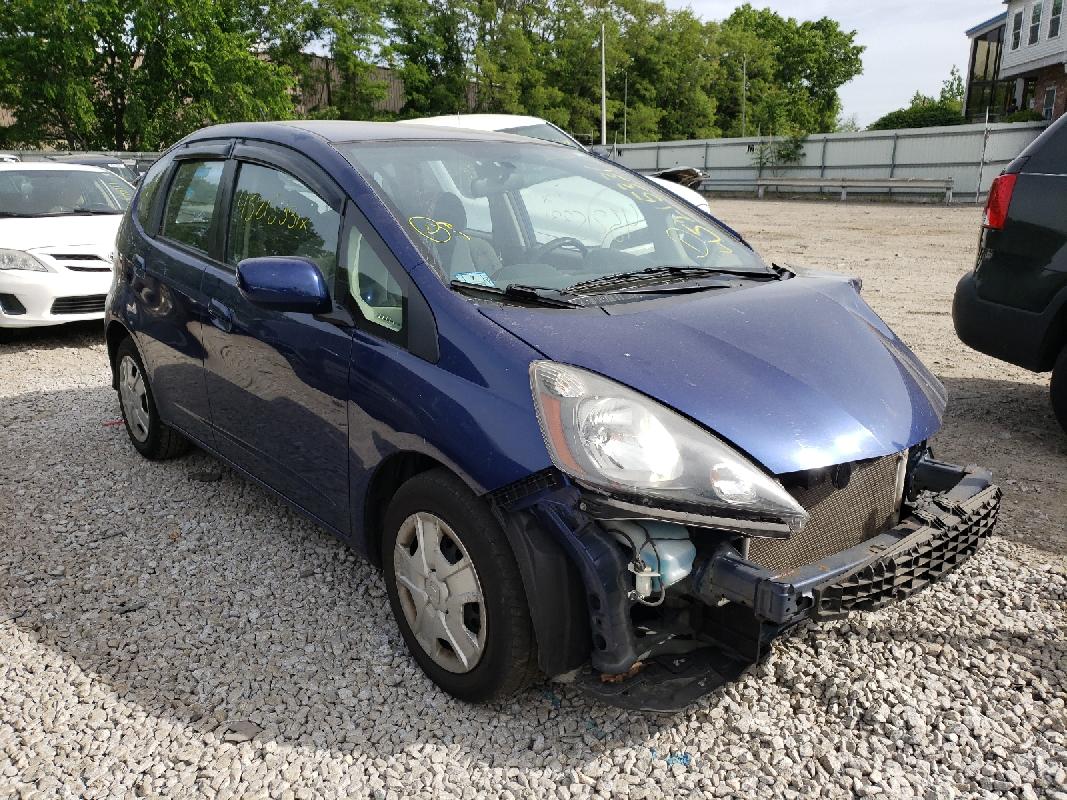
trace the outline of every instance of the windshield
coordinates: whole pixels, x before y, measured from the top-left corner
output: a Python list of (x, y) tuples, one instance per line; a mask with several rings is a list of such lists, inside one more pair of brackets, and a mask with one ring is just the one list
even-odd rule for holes
[(120, 214), (124, 212), (132, 196), (132, 187), (110, 172), (73, 170), (59, 168), (42, 170), (0, 170), (0, 216), (33, 217), (79, 214)]
[(447, 140), (341, 143), (338, 147), (391, 207), (412, 240), (446, 280), (501, 289), (511, 284), (562, 290), (611, 275), (667, 266), (774, 274), (754, 252), (714, 221), (677, 201), (654, 184), (584, 152), (533, 143)]
[(525, 136), (561, 144), (578, 149), (583, 149), (579, 143), (562, 131), (548, 123), (535, 124), (501, 129), (502, 132)]

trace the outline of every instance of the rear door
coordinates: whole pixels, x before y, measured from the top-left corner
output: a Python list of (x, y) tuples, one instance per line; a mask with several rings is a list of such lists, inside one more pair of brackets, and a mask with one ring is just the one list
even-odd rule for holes
[(227, 140), (194, 144), (152, 167), (134, 213), (145, 235), (138, 237), (133, 253), (133, 287), (137, 307), (135, 327), (150, 376), (157, 406), (164, 420), (210, 445), (212, 436), (204, 373), (203, 323), (207, 308), (202, 283), (205, 267), (221, 258), (218, 215), (226, 158), (233, 142)]
[(332, 180), (307, 160), (287, 148), (238, 143), (228, 168), (232, 178), (223, 201), (225, 213), (224, 260), (207, 268), (204, 286), (208, 304), (205, 332), (207, 392), (219, 450), (224, 455), (341, 533), (348, 534), (348, 375), (352, 333), (349, 315), (290, 313), (259, 308), (246, 300), (237, 287), (236, 268), (241, 259), (266, 256), (297, 256), (316, 262), (331, 288), (338, 281), (338, 248), (344, 196)]

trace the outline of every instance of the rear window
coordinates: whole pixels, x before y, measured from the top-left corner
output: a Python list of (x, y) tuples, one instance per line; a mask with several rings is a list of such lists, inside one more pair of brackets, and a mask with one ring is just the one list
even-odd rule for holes
[(1023, 151), (1019, 158), (1008, 167), (1007, 172), (1021, 172), (1043, 174), (1067, 174), (1067, 122), (1067, 116), (1063, 116), (1054, 123)]
[(501, 132), (525, 136), (565, 145), (577, 149), (584, 149), (575, 140), (562, 131), (547, 123), (542, 123), (503, 129)]

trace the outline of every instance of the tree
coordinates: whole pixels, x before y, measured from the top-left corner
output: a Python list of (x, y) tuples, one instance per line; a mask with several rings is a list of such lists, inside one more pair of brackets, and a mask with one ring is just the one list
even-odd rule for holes
[(746, 129), (759, 129), (765, 135), (790, 135), (833, 131), (840, 109), (839, 88), (862, 72), (862, 46), (855, 44), (856, 31), (844, 32), (837, 22), (828, 18), (802, 22), (783, 17), (769, 9), (758, 10), (746, 3), (735, 10), (723, 23), (720, 37), (721, 59), (725, 80), (718, 82), (717, 95), (720, 109), (729, 109), (728, 135), (739, 135), (742, 116), (740, 106), (742, 64), (747, 64), (748, 88), (746, 95)]
[(889, 113), (880, 118), (869, 126), (869, 130), (890, 130), (894, 129), (957, 125), (966, 121), (962, 114), (964, 94), (964, 85), (958, 67), (952, 66), (949, 77), (944, 82), (937, 98), (916, 91), (907, 107)]
[(78, 0), (9, 0), (0, 21), (0, 57), (5, 79), (0, 86), (0, 105), (10, 108), (17, 120), (5, 137), (14, 142), (33, 144), (48, 142), (69, 147), (129, 150), (157, 149), (206, 124), (230, 120), (283, 118), (292, 115), (292, 103), (288, 92), (292, 79), (288, 69), (260, 58), (262, 43), (251, 24), (259, 9), (249, 0)]

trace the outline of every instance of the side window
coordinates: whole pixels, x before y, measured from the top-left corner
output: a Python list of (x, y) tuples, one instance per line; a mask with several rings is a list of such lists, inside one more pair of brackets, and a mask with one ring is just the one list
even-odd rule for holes
[(170, 164), (170, 158), (165, 158), (158, 161), (150, 167), (143, 180), (136, 201), (136, 215), (141, 226), (147, 228), (154, 204), (164, 177)]
[(368, 238), (363, 234), (358, 225), (351, 225), (347, 243), (346, 274), (349, 294), (366, 320), (392, 333), (400, 333), (404, 327), (405, 299), (403, 289), (391, 273)]
[(227, 260), (234, 265), (247, 258), (270, 256), (291, 256), (307, 258), (319, 266), (329, 286), (335, 285), (340, 215), (301, 181), (282, 171), (244, 162), (239, 169), (230, 217), (227, 250)]
[(182, 161), (175, 173), (167, 198), (161, 233), (166, 238), (189, 246), (206, 253), (209, 249), (208, 237), (224, 163), (220, 161)]

